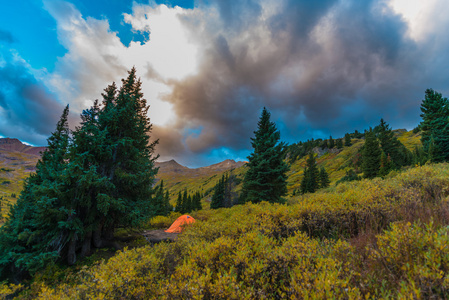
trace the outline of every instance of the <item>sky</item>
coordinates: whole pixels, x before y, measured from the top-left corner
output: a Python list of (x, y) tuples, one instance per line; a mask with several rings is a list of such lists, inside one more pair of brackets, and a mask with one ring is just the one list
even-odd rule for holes
[(420, 107), (426, 88), (433, 88), (447, 97), (449, 93), (449, 34), (449, 7), (444, 0), (234, 0), (140, 0), (136, 1), (118, 0), (0, 0), (0, 136), (16, 138), (35, 146), (46, 145), (46, 140), (54, 129), (65, 105), (70, 104), (70, 124), (73, 129), (79, 121), (79, 114), (100, 98), (104, 88), (113, 82), (120, 83), (134, 65), (141, 80), (144, 95), (150, 105), (149, 116), (153, 124), (152, 139), (160, 139), (156, 149), (161, 161), (173, 159), (186, 166), (197, 167), (219, 162), (225, 159), (245, 160), (251, 151), (250, 139), (254, 134), (263, 107), (267, 107), (281, 134), (281, 139), (291, 144), (313, 138), (340, 138), (347, 132), (360, 131), (377, 125), (381, 117), (394, 128), (414, 129), (420, 121)]

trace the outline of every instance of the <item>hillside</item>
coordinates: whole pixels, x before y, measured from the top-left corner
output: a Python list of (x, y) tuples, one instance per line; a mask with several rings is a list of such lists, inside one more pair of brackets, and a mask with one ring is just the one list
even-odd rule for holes
[[(224, 173), (232, 171), (238, 178), (243, 179), (245, 171), (244, 163), (228, 159), (222, 162), (205, 167), (197, 168), (189, 168), (178, 163), (174, 160), (163, 162), (156, 162), (156, 167), (160, 167), (157, 176), (157, 181), (164, 180), (165, 187), (169, 189), (171, 204), (175, 203), (178, 193), (186, 189), (190, 192), (200, 191), (204, 196), (202, 201), (204, 209), (208, 207), (212, 189)], [(20, 193), (23, 181), (29, 174), (35, 170), (35, 165), (39, 157), (38, 153), (46, 148), (42, 147), (34, 147), (28, 146), (15, 139), (6, 138), (0, 140), (0, 196), (3, 196), (3, 212), (5, 212), (6, 204), (15, 202), (15, 198), (10, 196)], [(359, 150), (364, 144), (364, 139), (352, 139), (352, 146), (339, 149), (323, 150), (317, 147), (313, 151), (318, 154), (317, 161), (318, 167), (324, 167), (329, 174), (332, 186), (345, 175), (346, 171), (352, 168), (353, 162)], [(306, 156), (292, 163), (288, 174), (288, 197), (292, 197), (293, 191), (299, 188), (306, 162)], [(403, 130), (395, 130), (395, 134), (398, 138), (408, 149), (412, 150), (417, 146), (421, 145), (419, 133)], [(238, 191), (242, 186), (237, 186)]]
[[(38, 275), (31, 286), (0, 285), (0, 295), (6, 296), (16, 290), (23, 291), (18, 295), (24, 299), (42, 298), (49, 299), (116, 299), (123, 298), (146, 299), (378, 299), (445, 299), (449, 288), (449, 267), (448, 192), (449, 164), (439, 164), (412, 168), (388, 178), (347, 182), (313, 194), (292, 197), (287, 205), (265, 203), (240, 205), (228, 209), (204, 210), (190, 214), (198, 221), (181, 233), (175, 242), (125, 249), (108, 260), (89, 266), (80, 265), (69, 270), (53, 265)], [(163, 228), (178, 216), (161, 217), (166, 221), (152, 224)]]
[[(0, 205), (1, 209), (0, 218), (0, 225), (2, 221), (2, 215), (5, 216), (6, 212), (7, 204), (13, 204), (22, 188), (23, 180), (28, 177), (30, 173), (35, 171), (35, 166), (40, 156), (40, 152), (45, 151), (45, 147), (33, 147), (25, 144), (17, 139), (9, 138), (0, 138)], [(165, 162), (156, 162), (156, 167), (160, 168), (157, 176), (157, 181), (164, 180), (165, 184), (170, 190), (170, 195), (173, 202), (176, 197), (178, 192), (187, 188), (190, 191), (209, 191), (224, 172), (244, 166), (244, 162), (236, 162), (233, 160), (228, 159), (222, 162), (208, 166), (199, 168), (190, 168), (183, 166), (172, 160)]]
[(40, 151), (45, 151), (45, 147), (34, 147), (24, 144), (17, 139), (5, 138), (0, 138), (0, 206), (1, 210), (0, 217), (0, 224), (2, 221), (2, 216), (4, 216), (6, 212), (5, 210), (8, 204), (14, 203), (17, 196), (21, 191), (24, 179), (28, 177), (30, 173), (35, 171), (35, 167), (40, 155)]
[(205, 196), (203, 201), (209, 198), (210, 192), (224, 172), (233, 172), (237, 175), (242, 175), (244, 171), (244, 162), (238, 162), (228, 159), (225, 161), (205, 167), (195, 168), (189, 168), (178, 164), (174, 159), (166, 162), (157, 162), (156, 165), (159, 169), (157, 176), (158, 181), (163, 179), (165, 185), (170, 191), (170, 197), (173, 205), (179, 192), (186, 189), (190, 192), (200, 191)]

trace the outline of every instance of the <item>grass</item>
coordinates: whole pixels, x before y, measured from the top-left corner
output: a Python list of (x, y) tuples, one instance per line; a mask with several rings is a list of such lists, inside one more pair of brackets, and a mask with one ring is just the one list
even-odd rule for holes
[[(387, 178), (343, 183), (315, 193), (290, 198), (287, 205), (263, 203), (240, 205), (228, 209), (204, 210), (191, 213), (197, 222), (185, 230), (174, 243), (125, 249), (107, 260), (98, 260), (71, 271), (46, 271), (35, 275), (35, 280), (20, 291), (19, 298), (72, 299), (117, 299), (122, 298), (145, 299), (179, 299), (214, 298), (239, 299), (270, 298), (341, 298), (350, 299), (445, 298), (449, 290), (449, 164), (438, 164), (413, 168), (391, 175)], [(147, 225), (157, 228), (171, 223), (178, 215), (156, 218)], [(13, 290), (17, 287), (3, 284), (0, 290)]]

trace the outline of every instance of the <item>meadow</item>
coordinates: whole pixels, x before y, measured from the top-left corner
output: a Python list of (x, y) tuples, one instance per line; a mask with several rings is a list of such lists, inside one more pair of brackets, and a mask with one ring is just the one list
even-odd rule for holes
[[(445, 163), (412, 167), (389, 175), (385, 178), (339, 183), (316, 193), (290, 197), (287, 204), (248, 204), (215, 210), (201, 210), (190, 214), (198, 221), (184, 230), (176, 242), (142, 246), (123, 250), (107, 260), (100, 260), (93, 264), (70, 269), (56, 265), (49, 266), (24, 285), (9, 285), (5, 283), (0, 287), (0, 295), (4, 296), (13, 292), (18, 299), (227, 299), (271, 299), (284, 298), (299, 299), (332, 298), (359, 299), (398, 299), (447, 298), (449, 286), (449, 165)], [(168, 227), (179, 215), (174, 213), (170, 216), (153, 218), (146, 226), (156, 229)]]

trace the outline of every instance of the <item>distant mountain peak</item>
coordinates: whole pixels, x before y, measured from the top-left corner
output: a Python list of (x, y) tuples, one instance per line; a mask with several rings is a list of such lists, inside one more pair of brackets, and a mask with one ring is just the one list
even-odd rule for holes
[(0, 145), (9, 144), (24, 144), (21, 141), (16, 138), (10, 138), (6, 137), (8, 138), (0, 138)]
[(10, 138), (6, 137), (8, 138), (0, 138), (0, 149), (13, 152), (17, 152), (26, 153), (28, 154), (40, 156), (40, 153), (45, 151), (46, 147), (35, 147), (27, 145), (23, 143), (19, 140), (15, 138)]
[(246, 162), (237, 162), (232, 159), (227, 159), (221, 162), (204, 167), (196, 168), (189, 168), (181, 165), (173, 159), (163, 162), (156, 162), (154, 166), (159, 167), (159, 173), (170, 173), (170, 172), (194, 175), (203, 174), (220, 171), (225, 171), (243, 166)]

